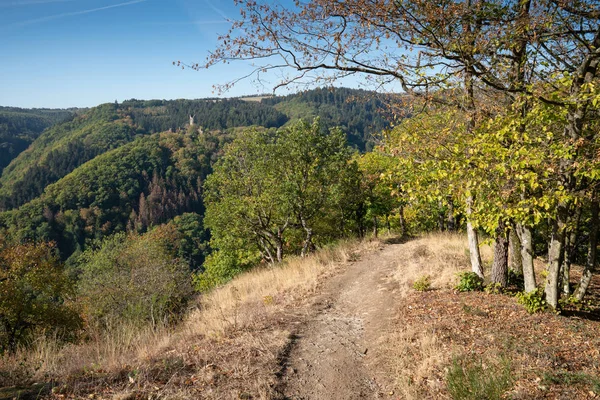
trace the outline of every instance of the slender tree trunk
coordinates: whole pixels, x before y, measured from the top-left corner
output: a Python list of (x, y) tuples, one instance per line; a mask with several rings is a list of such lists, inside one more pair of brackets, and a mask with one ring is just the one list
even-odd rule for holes
[(438, 206), (439, 204), (440, 209), (438, 213), (438, 228), (440, 232), (443, 232), (445, 229), (445, 218), (446, 218), (443, 212), (442, 213), (443, 206), (442, 201), (439, 201)]
[(596, 271), (596, 262), (597, 254), (598, 236), (599, 214), (599, 205), (597, 200), (593, 200), (591, 207), (591, 213), (590, 228), (588, 252), (585, 265), (580, 282), (574, 294), (575, 298), (580, 301), (584, 298), (590, 283), (593, 275)]
[(574, 218), (576, 222), (574, 228), (571, 232), (565, 235), (564, 255), (561, 269), (562, 291), (567, 297), (571, 294), (570, 279), (570, 270), (575, 253), (577, 238), (579, 230), (582, 208), (578, 207)]
[(552, 221), (550, 243), (548, 255), (548, 260), (547, 275), (545, 289), (546, 301), (548, 305), (555, 309), (558, 307), (558, 301), (560, 296), (559, 289), (560, 268), (562, 261), (564, 237), (565, 233), (567, 209), (565, 205), (559, 205), (559, 208), (556, 219)]
[(509, 269), (512, 269), (515, 273), (519, 275), (523, 275), (523, 265), (521, 255), (521, 243), (516, 231), (514, 227), (509, 233)]
[(404, 212), (404, 207), (402, 206), (400, 206), (398, 210), (399, 216), (399, 222), (401, 231), (401, 235), (404, 236), (407, 234), (405, 221)]
[(484, 277), (480, 253), (477, 233), (470, 221), (470, 217), (472, 213), (473, 198), (468, 196), (467, 201), (466, 209), (467, 223), (467, 232), (470, 257), (472, 271), (482, 278)]
[[(548, 276), (545, 291), (547, 304), (556, 309), (558, 305), (559, 295), (559, 278), (561, 261), (560, 257), (563, 252), (562, 245), (564, 241), (569, 205), (561, 201), (557, 207), (556, 214), (552, 227), (552, 234), (548, 265)], [(573, 98), (577, 99), (584, 89), (586, 85), (592, 83), (596, 79), (600, 62), (600, 54), (597, 50), (600, 46), (600, 26), (598, 26), (589, 47), (592, 51), (584, 58), (573, 74), (570, 93)], [(563, 140), (576, 144), (582, 137), (588, 109), (591, 99), (580, 99), (569, 106), (567, 114), (567, 122), (564, 129)], [(566, 157), (561, 160), (559, 177), (562, 184), (569, 192), (576, 189), (576, 178), (571, 169), (577, 160), (576, 155), (572, 157)]]
[(503, 288), (507, 286), (508, 274), (508, 257), (509, 245), (507, 236), (503, 224), (500, 222), (496, 231), (496, 236), (494, 250), (494, 258), (492, 266), (491, 279), (492, 283), (500, 284)]
[(389, 235), (391, 231), (391, 227), (389, 218), (389, 214), (386, 214), (385, 218), (387, 231)]
[(452, 231), (452, 232), (456, 231), (457, 227), (457, 225), (454, 213), (454, 207), (452, 199), (450, 198), (448, 202), (448, 210), (447, 223), (447, 227), (448, 231)]
[(537, 286), (535, 275), (534, 265), (532, 233), (530, 228), (521, 224), (517, 224), (516, 228), (521, 242), (521, 256), (525, 290), (526, 293), (536, 290)]
[(373, 217), (373, 235), (376, 239), (378, 236), (378, 224), (377, 217)]
[(305, 219), (301, 218), (301, 222), (302, 226), (306, 233), (305, 239), (301, 253), (301, 257), (303, 257), (307, 256), (312, 249), (313, 247), (312, 240), (313, 232), (312, 228), (309, 227)]

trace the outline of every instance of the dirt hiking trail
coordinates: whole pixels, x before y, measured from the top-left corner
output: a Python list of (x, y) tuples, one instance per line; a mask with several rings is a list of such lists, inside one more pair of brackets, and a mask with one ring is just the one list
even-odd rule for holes
[(406, 245), (397, 243), (384, 246), (381, 250), (367, 255), (362, 260), (352, 263), (338, 275), (327, 281), (317, 299), (314, 312), (292, 338), (291, 346), (282, 363), (279, 392), (282, 399), (371, 399), (387, 397), (388, 393), (385, 372), (378, 366), (376, 345), (391, 329), (391, 323), (402, 295), (398, 281), (393, 278)]

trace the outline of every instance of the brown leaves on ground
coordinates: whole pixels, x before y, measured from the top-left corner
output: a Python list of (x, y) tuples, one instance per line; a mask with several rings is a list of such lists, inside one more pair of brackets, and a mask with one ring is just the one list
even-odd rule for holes
[[(473, 362), (505, 359), (509, 360), (515, 381), (514, 386), (504, 397), (514, 399), (577, 399), (600, 398), (600, 314), (597, 307), (600, 303), (596, 296), (600, 291), (600, 279), (596, 275), (590, 289), (591, 294), (585, 307), (565, 305), (561, 316), (549, 312), (530, 315), (510, 294), (487, 294), (483, 292), (458, 293), (451, 288), (452, 284), (441, 284), (429, 291), (421, 292), (407, 290), (407, 296), (399, 306), (395, 322), (397, 331), (386, 339), (391, 353), (388, 358), (390, 371), (396, 378), (395, 389), (401, 398), (447, 398), (446, 379), (453, 358), (463, 358)], [(422, 271), (429, 274), (437, 272), (430, 265), (438, 265), (445, 251), (448, 260), (453, 250), (456, 257), (460, 256), (460, 247), (456, 242), (457, 238), (442, 236), (419, 239), (410, 244), (415, 250), (409, 264), (411, 273), (404, 275), (401, 284), (406, 285)], [(571, 279), (573, 284), (578, 281), (579, 271), (575, 266)], [(399, 274), (404, 271), (401, 260), (398, 268)]]

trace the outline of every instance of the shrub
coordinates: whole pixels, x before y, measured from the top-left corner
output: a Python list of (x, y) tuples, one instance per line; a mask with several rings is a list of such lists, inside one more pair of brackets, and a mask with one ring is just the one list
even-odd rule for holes
[(460, 292), (479, 291), (483, 290), (484, 286), (484, 282), (482, 278), (473, 272), (464, 272), (458, 274), (459, 279), (459, 283), (455, 287), (456, 290)]
[(65, 339), (71, 338), (80, 328), (82, 322), (78, 313), (69, 300), (74, 294), (74, 285), (65, 273), (56, 253), (55, 245), (46, 243), (11, 245), (3, 246), (0, 242), (0, 352), (15, 350), (17, 346), (26, 342), (36, 332), (46, 332)]
[(176, 232), (172, 226), (162, 226), (144, 235), (132, 234), (128, 235), (121, 233), (104, 240), (98, 249), (85, 251), (80, 258), (82, 272), (79, 288), (89, 321), (105, 326), (116, 321), (137, 324), (151, 323), (156, 325), (170, 320), (182, 312), (192, 293), (190, 272), (187, 263), (180, 260), (175, 255), (176, 250), (172, 244), (177, 242)]
[(459, 400), (478, 400), (482, 399), (491, 400), (501, 399), (504, 393), (512, 387), (514, 380), (510, 363), (507, 359), (502, 358), (497, 362), (489, 362), (486, 368), (481, 360), (467, 362), (454, 358), (452, 364), (447, 373), (447, 387), (452, 399)]
[(504, 287), (499, 283), (488, 283), (490, 284), (486, 285), (484, 291), (489, 294), (502, 294), (504, 291)]
[(532, 314), (538, 312), (545, 310), (547, 307), (543, 292), (539, 287), (537, 289), (528, 293), (522, 292), (517, 293), (516, 296), (517, 302), (525, 307), (528, 312)]
[(419, 278), (413, 283), (413, 289), (414, 289), (421, 292), (427, 291), (431, 289), (431, 280), (430, 276), (426, 275), (424, 275)]
[(196, 290), (202, 292), (206, 292), (233, 279), (237, 275), (247, 270), (254, 265), (259, 264), (259, 259), (253, 256), (252, 252), (248, 252), (240, 250), (234, 253), (218, 250), (208, 256), (203, 266), (203, 271), (193, 274), (193, 283)]

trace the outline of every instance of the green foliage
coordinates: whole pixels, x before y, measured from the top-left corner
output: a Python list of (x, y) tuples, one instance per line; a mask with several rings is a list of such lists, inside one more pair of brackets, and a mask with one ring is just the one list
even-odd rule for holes
[(352, 212), (343, 213), (348, 209), (356, 206), (356, 199), (345, 198), (353, 191), (344, 189), (344, 185), (356, 185), (356, 166), (350, 163), (350, 153), (345, 144), (344, 136), (339, 130), (323, 131), (317, 119), (313, 124), (299, 122), (276, 132), (258, 129), (248, 129), (241, 134), (228, 146), (205, 183), (206, 226), (211, 232), (211, 246), (219, 251), (219, 255), (207, 261), (207, 275), (230, 277), (225, 268), (238, 269), (238, 265), (248, 266), (247, 260), (261, 259), (270, 263), (281, 261), (284, 251), (295, 253), (310, 251), (317, 244), (326, 242), (345, 233), (345, 220)]
[(164, 133), (137, 138), (132, 142), (94, 158), (57, 182), (47, 187), (41, 196), (17, 209), (0, 214), (0, 224), (6, 228), (6, 233), (12, 241), (33, 240), (56, 241), (64, 259), (87, 248), (92, 241), (126, 230), (142, 233), (150, 227), (164, 223), (181, 214), (188, 212), (203, 213), (200, 190), (204, 177), (210, 172), (214, 154), (227, 137), (220, 135), (193, 135), (181, 133)]
[(384, 218), (388, 222), (391, 215), (402, 206), (405, 204), (401, 191), (401, 187), (402, 179), (394, 173), (398, 165), (398, 159), (375, 149), (374, 151), (360, 155), (358, 162), (361, 174), (361, 188), (360, 192), (362, 192), (366, 209), (365, 218), (368, 224), (379, 224), (378, 220)]
[(485, 368), (482, 360), (475, 360), (459, 359), (455, 357), (452, 362), (452, 364), (449, 368), (446, 377), (448, 390), (452, 399), (457, 400), (478, 400), (482, 399), (491, 400), (498, 400), (502, 399), (505, 392), (511, 388), (515, 380), (511, 369), (511, 365), (508, 359), (502, 357), (499, 361), (491, 360), (487, 362)]
[(339, 127), (345, 132), (348, 143), (362, 151), (372, 149), (375, 144), (377, 135), (389, 126), (389, 117), (387, 104), (388, 100), (385, 95), (362, 90), (344, 88), (326, 87), (284, 96), (262, 99), (262, 104), (274, 105), (276, 109), (282, 111), (292, 120), (298, 119), (311, 120), (317, 117), (321, 119), (323, 128), (328, 129), (334, 127)]
[(459, 283), (455, 286), (455, 290), (461, 292), (478, 291), (482, 291), (484, 288), (484, 282), (482, 278), (473, 272), (464, 272), (458, 274), (459, 279)]
[(20, 344), (24, 343), (36, 333), (44, 332), (68, 339), (77, 334), (82, 322), (71, 300), (74, 295), (74, 284), (67, 276), (57, 256), (54, 245), (45, 243), (13, 245), (0, 244), (0, 351), (13, 350)]
[(484, 291), (489, 294), (502, 294), (504, 291), (504, 287), (499, 283), (489, 283), (489, 284), (485, 286)]
[(431, 289), (431, 277), (428, 275), (424, 275), (415, 280), (412, 286), (415, 290), (422, 292), (427, 291)]
[(161, 226), (143, 235), (119, 233), (103, 240), (99, 248), (86, 250), (80, 257), (81, 276), (78, 287), (87, 319), (90, 323), (108, 327), (115, 322), (126, 322), (136, 324), (158, 324), (170, 321), (180, 316), (192, 294), (191, 285), (191, 278), (187, 264), (176, 257), (178, 250), (176, 246), (180, 238), (173, 226)]
[(177, 257), (187, 261), (191, 270), (196, 270), (200, 268), (209, 252), (209, 248), (208, 243), (209, 239), (209, 235), (208, 231), (204, 229), (202, 217), (196, 213), (185, 213), (175, 217), (170, 223), (178, 233), (179, 238)]
[(544, 293), (541, 288), (537, 288), (537, 289), (528, 293), (522, 292), (517, 293), (516, 296), (517, 302), (525, 307), (528, 312), (532, 314), (543, 311), (547, 309), (547, 305), (544, 297)]
[(215, 287), (223, 284), (229, 281), (242, 272), (257, 264), (261, 259), (251, 252), (247, 252), (239, 251), (235, 252), (230, 250), (226, 251), (221, 250), (212, 253), (208, 256), (203, 266), (203, 271), (194, 274), (193, 279), (194, 287), (201, 292), (205, 292)]

